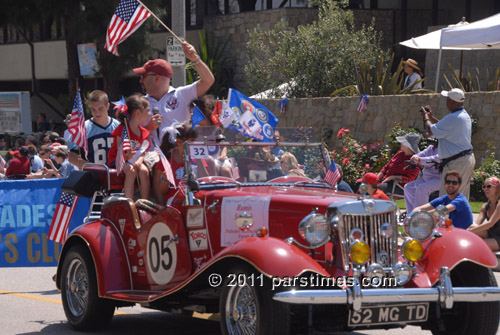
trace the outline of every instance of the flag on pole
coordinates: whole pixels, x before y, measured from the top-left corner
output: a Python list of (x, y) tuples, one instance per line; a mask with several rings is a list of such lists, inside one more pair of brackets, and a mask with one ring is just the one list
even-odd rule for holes
[(149, 11), (136, 0), (121, 0), (112, 18), (107, 30), (106, 38), (105, 49), (117, 56), (119, 56), (118, 50), (117, 48), (119, 44), (129, 37), (132, 33), (136, 31), (151, 14)]
[(229, 89), (228, 100), (229, 107), (238, 114), (238, 118), (227, 127), (262, 142), (274, 142), (274, 131), (276, 126), (279, 121), (266, 107), (244, 95), (233, 88)]
[(217, 100), (216, 104), (212, 112), (211, 117), (213, 123), (218, 127), (219, 127), (222, 125), (219, 118), (220, 118), (220, 116), (222, 108), (221, 102), (218, 100)]
[(121, 137), (117, 152), (116, 161), (116, 167), (117, 175), (121, 173), (122, 170), (125, 163), (125, 158), (124, 156), (126, 151), (131, 150), (131, 145), (128, 133), (127, 128), (126, 126), (123, 126), (122, 136)]
[(238, 117), (237, 113), (229, 107), (229, 106), (224, 100), (222, 103), (222, 110), (221, 114), (219, 118), (221, 124), (226, 128)]
[(333, 188), (337, 184), (340, 179), (341, 178), (340, 173), (336, 165), (334, 160), (332, 160), (330, 165), (324, 177), (324, 181), (331, 185)]
[(70, 222), (73, 215), (76, 204), (78, 200), (78, 197), (63, 191), (60, 197), (58, 202), (52, 219), (48, 237), (49, 239), (59, 243), (63, 243), (66, 238)]
[(280, 101), (279, 100), (278, 105), (280, 109), (280, 114), (284, 114), (285, 112), (286, 105), (288, 101), (288, 98), (286, 97), (284, 98)]
[(364, 94), (361, 94), (360, 101), (359, 105), (358, 106), (357, 110), (359, 113), (363, 113), (366, 109), (368, 102), (369, 104), (369, 99), (368, 95)]
[(206, 119), (206, 117), (200, 109), (195, 105), (193, 109), (192, 126), (193, 128), (200, 122)]
[(73, 107), (70, 121), (68, 125), (68, 131), (72, 137), (72, 142), (76, 144), (79, 147), (84, 149), (85, 153), (85, 157), (87, 158), (88, 148), (87, 134), (86, 132), (84, 111), (81, 97), (79, 88), (76, 96)]
[(175, 179), (173, 173), (171, 166), (171, 165), (168, 160), (163, 153), (161, 149), (157, 146), (154, 147), (156, 151), (159, 155), (161, 164), (163, 165), (164, 170), (166, 173), (167, 180), (170, 184), (174, 186), (174, 189), (176, 186)]

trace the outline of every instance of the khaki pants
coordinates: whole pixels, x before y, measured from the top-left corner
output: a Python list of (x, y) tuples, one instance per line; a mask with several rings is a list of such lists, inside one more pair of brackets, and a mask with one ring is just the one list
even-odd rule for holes
[(462, 179), (462, 183), (459, 192), (462, 193), (469, 201), (470, 186), (470, 182), (473, 172), (475, 164), (475, 160), (474, 153), (470, 155), (463, 156), (450, 162), (445, 166), (441, 175), (440, 186), (440, 196), (447, 194), (444, 183), (444, 180), (446, 173), (452, 170), (458, 171), (460, 174)]

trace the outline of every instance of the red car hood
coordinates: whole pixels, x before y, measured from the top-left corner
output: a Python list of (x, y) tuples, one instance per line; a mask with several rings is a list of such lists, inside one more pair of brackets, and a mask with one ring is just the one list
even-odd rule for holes
[(324, 188), (306, 187), (276, 186), (269, 186), (257, 186), (234, 188), (200, 192), (197, 196), (206, 197), (210, 204), (213, 200), (218, 199), (222, 202), (223, 199), (229, 197), (236, 197), (251, 196), (256, 197), (271, 196), (270, 212), (278, 211), (291, 212), (298, 212), (309, 213), (317, 206), (318, 212), (324, 214), (328, 205), (343, 200), (357, 198), (357, 194), (346, 193)]

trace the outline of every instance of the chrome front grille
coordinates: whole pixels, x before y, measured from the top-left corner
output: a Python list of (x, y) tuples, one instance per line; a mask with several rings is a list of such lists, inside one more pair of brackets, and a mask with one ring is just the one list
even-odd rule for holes
[[(350, 244), (353, 242), (348, 239), (353, 228), (358, 228), (362, 230), (364, 236), (363, 240), (370, 246), (371, 254), (369, 264), (377, 263), (385, 267), (394, 266), (397, 262), (397, 237), (398, 235), (395, 211), (373, 214), (346, 214), (344, 213), (339, 216), (339, 231), (342, 242), (342, 251), (345, 270), (348, 271), (351, 263), (349, 255)], [(384, 223), (390, 223), (393, 231), (391, 238), (381, 237), (380, 228)]]

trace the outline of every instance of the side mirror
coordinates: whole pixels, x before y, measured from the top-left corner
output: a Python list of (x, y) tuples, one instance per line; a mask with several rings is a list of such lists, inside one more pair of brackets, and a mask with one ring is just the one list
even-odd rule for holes
[(195, 193), (199, 192), (200, 188), (200, 186), (194, 175), (195, 174), (189, 174), (187, 178), (187, 185), (189, 188), (191, 192)]

